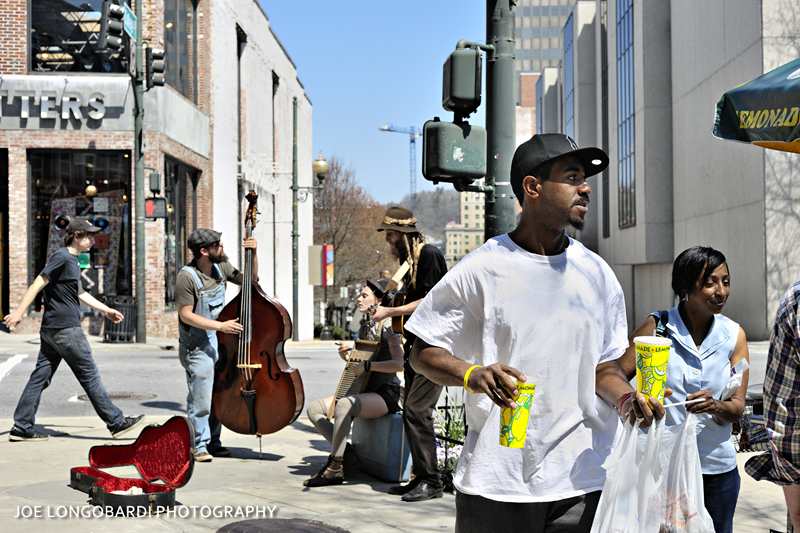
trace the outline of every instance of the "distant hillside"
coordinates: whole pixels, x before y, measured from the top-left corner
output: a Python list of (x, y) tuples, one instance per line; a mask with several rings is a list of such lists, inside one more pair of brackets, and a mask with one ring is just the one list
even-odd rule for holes
[[(458, 221), (460, 216), (460, 206), (459, 193), (449, 185), (437, 187), (434, 191), (422, 191), (417, 193), (417, 204), (416, 217), (419, 221), (418, 227), (430, 240), (439, 241), (444, 241), (445, 237), (444, 229), (446, 224), (451, 221)], [(405, 195), (399, 205), (411, 209), (409, 195)]]

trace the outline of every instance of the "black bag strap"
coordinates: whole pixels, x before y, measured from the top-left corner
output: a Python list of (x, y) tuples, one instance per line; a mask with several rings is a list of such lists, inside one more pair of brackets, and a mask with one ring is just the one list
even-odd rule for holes
[(656, 327), (654, 332), (655, 336), (662, 337), (666, 337), (666, 326), (668, 322), (668, 310), (661, 310), (651, 315), (655, 317)]

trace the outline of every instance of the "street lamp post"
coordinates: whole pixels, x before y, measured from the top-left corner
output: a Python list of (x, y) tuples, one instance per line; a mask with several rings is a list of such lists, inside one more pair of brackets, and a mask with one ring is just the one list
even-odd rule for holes
[(307, 197), (308, 190), (323, 189), (323, 182), (328, 166), (321, 153), (313, 166), (320, 186), (302, 187), (298, 185), (297, 156), (297, 100), (296, 96), (293, 100), (293, 177), (291, 189), (293, 193), (292, 204), (292, 242), (293, 264), (293, 288), (292, 341), (299, 341), (298, 330), (299, 316), (298, 275), (298, 202), (304, 202)]

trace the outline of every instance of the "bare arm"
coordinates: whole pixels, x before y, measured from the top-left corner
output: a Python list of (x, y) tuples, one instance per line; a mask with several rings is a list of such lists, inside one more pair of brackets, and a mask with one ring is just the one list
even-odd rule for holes
[(221, 322), (203, 317), (193, 312), (193, 307), (189, 305), (178, 304), (178, 310), (180, 318), (185, 324), (196, 327), (200, 329), (215, 331), (220, 331), (227, 334), (237, 334), (243, 331), (243, 326), (238, 323), (238, 318), (224, 322)]
[[(369, 370), (384, 373), (395, 373), (403, 370), (403, 358), (404, 354), (401, 341), (401, 337), (398, 336), (389, 340), (389, 347), (392, 358), (386, 361), (371, 362)], [(358, 378), (366, 369), (365, 363), (361, 363), (353, 367), (354, 375)], [(342, 353), (342, 347), (340, 347), (340, 356)], [(345, 347), (347, 353), (350, 348)], [(347, 359), (346, 356), (342, 358)]]
[(422, 299), (418, 299), (413, 302), (397, 307), (384, 307), (379, 304), (376, 308), (373, 315), (373, 320), (378, 321), (391, 317), (410, 315), (415, 311), (422, 301)]
[(49, 278), (45, 275), (38, 275), (26, 291), (18, 308), (13, 312), (4, 317), (4, 323), (8, 328), (12, 328), (21, 322), (24, 316), (25, 311), (30, 307), (38, 293), (49, 283)]
[(84, 292), (78, 295), (79, 300), (89, 307), (101, 312), (110, 320), (115, 323), (120, 323), (124, 318), (122, 313), (102, 303), (95, 298), (88, 292)]
[[(734, 393), (732, 397), (724, 401), (713, 398), (708, 390), (702, 390), (687, 396), (687, 400), (700, 398), (704, 400), (688, 406), (686, 411), (694, 413), (708, 413), (725, 422), (736, 422), (741, 416), (744, 411), (746, 394), (749, 378), (749, 370), (744, 372), (741, 385)], [(739, 327), (739, 333), (734, 352), (730, 360), (731, 367), (735, 364), (744, 357), (749, 362), (749, 354), (745, 332)]]
[[(424, 375), (437, 384), (449, 386), (463, 386), (465, 373), (473, 366), (453, 356), (448, 350), (430, 345), (418, 338), (414, 344), (410, 358), (412, 367), (415, 371)], [(516, 385), (516, 381), (526, 381), (527, 377), (514, 368), (501, 363), (496, 363), (489, 366), (476, 368), (469, 374), (468, 385), (469, 391), (476, 394), (482, 392), (491, 398), (494, 403), (502, 408), (510, 407), (516, 409), (516, 404), (513, 399), (519, 395)]]

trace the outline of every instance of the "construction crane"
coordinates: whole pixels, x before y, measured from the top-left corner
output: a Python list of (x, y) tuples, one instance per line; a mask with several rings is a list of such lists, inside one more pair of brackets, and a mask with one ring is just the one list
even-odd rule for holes
[(413, 126), (409, 127), (396, 127), (391, 124), (378, 127), (380, 131), (395, 132), (407, 134), (410, 136), (410, 194), (411, 210), (416, 214), (416, 164), (416, 139), (420, 137), (421, 130)]

